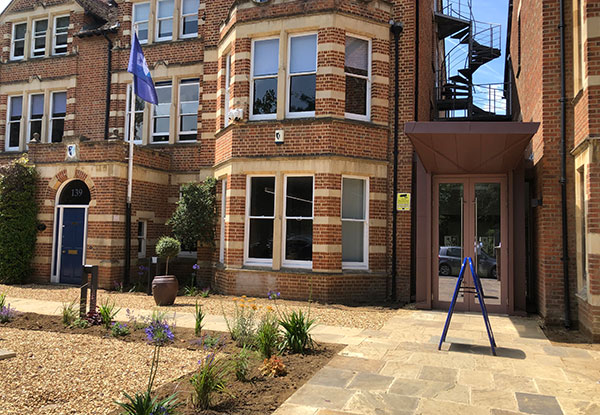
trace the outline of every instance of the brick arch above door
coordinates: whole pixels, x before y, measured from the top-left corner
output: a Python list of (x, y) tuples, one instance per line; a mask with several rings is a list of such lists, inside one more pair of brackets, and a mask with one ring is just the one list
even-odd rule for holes
[(89, 206), (95, 206), (97, 198), (96, 190), (94, 182), (90, 176), (82, 170), (76, 168), (74, 169), (64, 169), (55, 174), (49, 182), (45, 199), (50, 201), (54, 204), (56, 203), (56, 199), (59, 192), (63, 187), (63, 185), (72, 180), (81, 180), (86, 184), (90, 191), (91, 198), (90, 201)]

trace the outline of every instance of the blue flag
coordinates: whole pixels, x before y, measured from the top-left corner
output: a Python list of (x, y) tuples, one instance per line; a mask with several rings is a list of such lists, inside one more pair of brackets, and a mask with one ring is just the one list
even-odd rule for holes
[(133, 82), (134, 86), (135, 94), (147, 102), (154, 104), (158, 104), (158, 99), (152, 78), (135, 31), (133, 33), (132, 44), (128, 68), (127, 71), (133, 74), (134, 78)]

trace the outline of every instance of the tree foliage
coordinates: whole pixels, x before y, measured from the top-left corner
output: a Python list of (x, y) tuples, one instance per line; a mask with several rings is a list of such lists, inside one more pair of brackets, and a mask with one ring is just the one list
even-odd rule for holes
[(29, 274), (35, 246), (38, 222), (37, 217), (38, 210), (35, 197), (36, 187), (36, 172), (34, 167), (28, 164), (28, 159), (24, 157), (0, 168), (0, 282), (12, 284), (25, 282)]
[(214, 244), (216, 219), (216, 187), (217, 181), (213, 178), (208, 178), (202, 183), (192, 183), (182, 186), (181, 191), (181, 196), (176, 209), (172, 217), (168, 220), (167, 225), (172, 226), (173, 235), (179, 240), (184, 247), (195, 247), (198, 242), (205, 244)]

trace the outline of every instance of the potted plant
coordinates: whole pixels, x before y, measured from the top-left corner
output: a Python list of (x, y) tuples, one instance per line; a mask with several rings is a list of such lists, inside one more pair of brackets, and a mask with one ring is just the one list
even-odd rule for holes
[(172, 305), (174, 303), (179, 287), (178, 281), (175, 275), (168, 275), (168, 269), (169, 259), (178, 255), (181, 249), (181, 245), (179, 241), (171, 237), (163, 236), (158, 240), (156, 247), (156, 252), (159, 257), (166, 259), (165, 275), (159, 276), (155, 276), (152, 282), (152, 288), (153, 296), (157, 305), (162, 306)]

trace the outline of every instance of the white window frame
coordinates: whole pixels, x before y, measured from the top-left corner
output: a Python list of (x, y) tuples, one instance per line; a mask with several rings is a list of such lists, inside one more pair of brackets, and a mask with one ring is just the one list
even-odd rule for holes
[[(55, 56), (66, 55), (68, 46), (68, 33), (70, 22), (70, 15), (60, 15), (54, 17), (53, 23), (52, 46), (51, 55)], [(57, 42), (57, 36), (62, 34), (67, 33), (67, 42), (64, 46), (65, 50), (64, 52), (56, 52)], [(66, 32), (57, 32), (57, 20), (61, 18), (65, 18), (65, 17), (69, 18), (69, 25), (67, 25)]]
[[(22, 22), (13, 23), (12, 26), (11, 47), (10, 52), (10, 60), (13, 61), (23, 60), (26, 56), (27, 30), (28, 25), (26, 21)], [(23, 42), (23, 55), (17, 56), (14, 55), (15, 49), (15, 43), (16, 27), (23, 24), (25, 25), (25, 34), (23, 38), (18, 40)]]
[[(132, 32), (135, 31), (135, 26), (141, 24), (146, 23), (147, 27), (147, 39), (138, 39), (140, 44), (148, 44), (148, 39), (150, 35), (150, 24), (151, 6), (151, 2), (140, 2), (138, 3), (134, 3), (133, 6), (131, 20), (132, 18)], [(148, 5), (148, 20), (135, 21), (135, 8), (144, 5)]]
[[(7, 102), (7, 119), (5, 139), (5, 151), (19, 151), (21, 142), (23, 135), (22, 127), (24, 114), (23, 108), (26, 101), (25, 96), (21, 95), (16, 95), (14, 96), (9, 96)], [(21, 117), (18, 122), (16, 121), (11, 122), (10, 117), (11, 119), (12, 100), (15, 98), (21, 98)], [(15, 124), (18, 123), (20, 127), (19, 134), (19, 144), (15, 147), (10, 147), (10, 135), (12, 127), (12, 124)]]
[[(145, 220), (138, 220), (138, 229), (137, 233), (138, 247), (138, 258), (146, 258), (147, 244), (147, 221)], [(139, 224), (141, 223), (143, 224), (142, 229), (142, 235), (139, 234)]]
[[(369, 213), (370, 191), (370, 182), (368, 177), (348, 175), (342, 175), (341, 187), (340, 216), (341, 222), (347, 221), (350, 222), (363, 222), (364, 226), (363, 237), (363, 262), (354, 262), (342, 261), (342, 269), (368, 269), (369, 265)], [(364, 211), (365, 218), (364, 220), (354, 219), (343, 219), (343, 187), (344, 179), (355, 179), (364, 181), (365, 191), (365, 213)]]
[[(183, 4), (184, 0), (180, 0), (180, 10), (179, 37), (183, 39), (189, 38), (193, 38), (198, 37), (198, 30), (194, 33), (189, 34), (185, 34), (183, 33), (184, 27), (184, 19), (187, 17), (194, 16), (194, 13), (184, 14), (183, 11)], [(199, 23), (198, 14), (199, 10), (196, 10), (195, 14), (198, 20), (198, 26), (199, 28)]]
[[(31, 48), (30, 58), (41, 58), (46, 56), (46, 48), (48, 41), (47, 36), (48, 38), (49, 20), (47, 16), (46, 18), (38, 19), (32, 21), (31, 36)], [(35, 39), (43, 37), (40, 35), (36, 35), (35, 29), (36, 27), (36, 23), (45, 20), (47, 27), (43, 35), (44, 39), (44, 47), (42, 55), (35, 55), (35, 53), (40, 51), (43, 49), (35, 49)]]
[(173, 40), (174, 35), (173, 31), (171, 36), (160, 37), (160, 22), (167, 20), (172, 20), (172, 29), (174, 29), (175, 9), (175, 0), (173, 0), (173, 9), (170, 17), (165, 17), (159, 18), (159, 11), (160, 3), (164, 1), (170, 1), (168, 0), (158, 0), (156, 4), (155, 21), (155, 41), (158, 42), (169, 41)]
[[(25, 137), (26, 143), (29, 143), (33, 137), (31, 133), (31, 126), (32, 122), (39, 120), (41, 122), (40, 131), (40, 140), (43, 140), (44, 127), (44, 123), (46, 116), (44, 111), (46, 106), (45, 104), (46, 94), (43, 92), (39, 93), (32, 93), (28, 94), (27, 119), (27, 129), (25, 133)], [(32, 120), (32, 111), (33, 97), (36, 96), (43, 96), (43, 104), (44, 102), (43, 108), (42, 117), (39, 119)]]
[[(226, 128), (229, 124), (230, 98), (231, 74), (230, 75), (231, 68), (231, 53), (228, 53), (225, 58), (226, 75), (225, 76), (224, 109), (224, 125)], [(253, 85), (251, 85), (251, 89), (253, 89)]]
[[(285, 114), (286, 118), (302, 118), (315, 117), (315, 111), (291, 112), (289, 111), (291, 87), (291, 78), (293, 77), (313, 74), (317, 77), (318, 67), (318, 32), (307, 32), (305, 33), (300, 33), (288, 36), (287, 53), (286, 89), (285, 106)], [(316, 41), (315, 68), (315, 72), (304, 72), (291, 74), (291, 44), (292, 38), (308, 36), (312, 35), (316, 35)], [(316, 83), (315, 85), (315, 110), (316, 108)]]
[[(279, 90), (279, 78), (278, 73), (274, 75), (264, 76), (254, 76), (254, 61), (255, 43), (257, 42), (275, 39), (279, 40), (278, 56), (277, 57), (279, 63), (281, 47), (281, 39), (277, 36), (253, 39), (252, 38), (251, 49), (250, 81), (250, 91), (249, 114), (249, 120), (272, 120), (277, 118), (277, 108), (274, 114), (253, 114), (254, 100), (254, 81), (257, 79), (268, 79), (275, 78), (278, 84), (277, 87)], [(278, 95), (277, 100), (279, 101), (280, 97)]]
[[(349, 76), (368, 80), (367, 81), (366, 102), (366, 115), (357, 114), (345, 112), (345, 117), (349, 119), (359, 120), (364, 121), (371, 121), (371, 98), (372, 76), (372, 39), (365, 37), (349, 33), (346, 33), (346, 37), (357, 38), (355, 39), (363, 40), (368, 42), (368, 75), (367, 77), (355, 74), (350, 74), (344, 71), (344, 83), (346, 76)], [(346, 104), (344, 101), (344, 105)], [(345, 53), (344, 58), (345, 60)]]
[[(180, 143), (197, 143), (197, 137), (193, 140), (181, 140), (179, 136), (184, 135), (198, 134), (197, 123), (198, 125), (198, 111), (200, 102), (200, 84), (199, 79), (184, 79), (180, 80), (178, 84), (177, 121), (177, 134), (176, 141)], [(195, 84), (198, 88), (198, 101), (196, 102), (198, 106), (195, 114), (189, 113), (181, 113), (181, 105), (183, 101), (181, 101), (181, 87), (188, 85), (193, 85)], [(186, 116), (196, 115), (196, 126), (195, 130), (191, 131), (182, 131), (181, 128), (182, 128), (181, 117)], [(186, 102), (193, 102), (191, 101), (184, 101)]]
[(224, 264), (225, 254), (225, 225), (226, 217), (227, 195), (226, 196), (227, 188), (227, 178), (222, 179), (221, 211), (220, 237), (219, 256), (219, 262)]
[[(131, 108), (130, 97), (132, 93), (132, 85), (131, 83), (127, 85), (126, 109), (125, 120), (124, 141), (129, 142), (130, 125), (131, 113)], [(142, 144), (143, 138), (144, 125), (144, 121), (142, 118), (142, 137), (138, 140), (134, 140), (134, 144)], [(135, 114), (141, 113), (144, 119), (144, 114), (146, 105), (144, 105), (144, 109), (140, 110), (135, 110)], [(135, 136), (135, 130), (134, 133)]]
[[(277, 200), (276, 196), (277, 180), (277, 174), (263, 174), (261, 175), (248, 175), (246, 178), (246, 196), (244, 238), (244, 265), (257, 266), (268, 266), (272, 267), (273, 263), (273, 258), (275, 251), (275, 233), (273, 228), (273, 237), (272, 256), (270, 259), (266, 258), (253, 258), (249, 257), (250, 219), (272, 219), (274, 228), (275, 224)], [(274, 178), (274, 189), (273, 216), (250, 216), (251, 190), (251, 179), (255, 177), (270, 177)]]
[[(314, 214), (315, 182), (315, 178), (313, 174), (286, 174), (284, 177), (283, 202), (282, 225), (282, 267), (313, 269), (312, 268), (313, 261), (293, 260), (287, 260), (286, 257), (287, 223), (287, 219), (311, 220), (314, 227)], [(311, 217), (288, 217), (286, 212), (287, 206), (287, 201), (288, 197), (287, 193), (288, 177), (312, 177), (312, 208)], [(314, 253), (312, 247), (311, 248), (311, 253)], [(313, 240), (313, 247), (314, 245), (314, 238)]]
[[(49, 126), (47, 134), (47, 142), (52, 144), (52, 138), (53, 124), (55, 120), (61, 120), (66, 121), (66, 105), (68, 98), (66, 97), (67, 91), (65, 90), (58, 90), (56, 91), (52, 91), (50, 95), (50, 103), (49, 122)], [(65, 93), (65, 116), (61, 117), (54, 117), (54, 95), (58, 93)], [(64, 123), (63, 125), (63, 137), (65, 132)]]
[[(150, 123), (151, 121), (150, 130), (151, 131), (150, 138), (150, 144), (166, 144), (170, 143), (172, 121), (171, 119), (172, 113), (171, 109), (173, 105), (173, 80), (165, 81), (170, 84), (158, 85), (157, 86), (155, 82), (155, 90), (168, 87), (171, 88), (171, 98), (169, 106), (169, 115), (167, 116), (163, 115), (159, 116), (155, 116), (154, 110), (157, 105), (151, 104), (151, 112)], [(161, 136), (165, 134), (155, 134), (155, 125), (154, 120), (157, 118), (167, 118), (168, 116), (169, 122), (169, 131), (167, 135), (168, 137), (167, 141), (154, 141), (154, 136)]]

